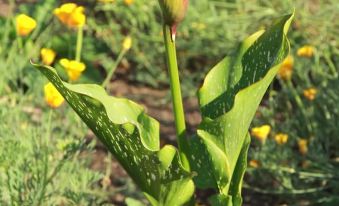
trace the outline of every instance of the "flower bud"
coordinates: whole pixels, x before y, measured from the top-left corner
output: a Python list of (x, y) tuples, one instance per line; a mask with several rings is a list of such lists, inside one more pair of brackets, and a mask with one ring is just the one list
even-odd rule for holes
[(64, 101), (64, 99), (63, 97), (55, 87), (52, 83), (49, 82), (49, 83), (44, 86), (45, 100), (50, 107), (55, 108), (59, 107)]
[(184, 19), (186, 12), (188, 4), (188, 0), (159, 0), (159, 3), (163, 12), (163, 15), (165, 23), (166, 24), (170, 26), (172, 26), (179, 23)]
[(75, 81), (78, 80), (82, 73), (86, 69), (86, 65), (83, 63), (75, 60), (71, 60), (64, 58), (60, 60), (61, 67), (62, 65), (66, 71), (68, 76), (71, 81)]
[(47, 65), (51, 65), (54, 62), (56, 55), (55, 51), (54, 51), (51, 49), (46, 48), (42, 48), (40, 52), (41, 57), (43, 64)]
[(26, 36), (32, 32), (36, 27), (37, 25), (36, 21), (32, 18), (24, 14), (21, 14), (16, 17), (16, 27), (17, 33), (21, 36)]
[(128, 50), (132, 47), (132, 38), (129, 36), (127, 36), (123, 41), (122, 46), (123, 50), (127, 51)]
[(177, 25), (184, 19), (187, 9), (188, 5), (188, 0), (159, 0), (159, 3), (163, 13), (164, 23), (169, 26), (171, 27), (172, 35), (174, 35), (175, 37), (176, 29)]

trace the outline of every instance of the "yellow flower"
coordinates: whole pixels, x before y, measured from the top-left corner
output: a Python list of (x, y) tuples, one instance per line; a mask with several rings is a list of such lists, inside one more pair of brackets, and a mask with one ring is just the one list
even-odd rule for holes
[(293, 70), (294, 60), (293, 56), (290, 55), (285, 58), (285, 59), (282, 63), (278, 72), (278, 76), (282, 79), (284, 80), (288, 80), (291, 79), (292, 74)]
[(84, 7), (78, 5), (74, 3), (64, 3), (66, 4), (62, 4), (60, 7), (55, 9), (54, 12), (54, 13), (62, 23), (72, 28), (77, 27), (81, 27), (85, 24), (86, 20), (86, 17), (84, 13)]
[(124, 3), (129, 6), (130, 5), (134, 3), (134, 0), (124, 0)]
[(54, 86), (53, 84), (49, 82), (49, 83), (44, 86), (45, 100), (50, 107), (55, 108), (59, 107), (64, 101), (64, 98), (62, 96)]
[(123, 50), (125, 50), (126, 51), (130, 49), (132, 45), (132, 38), (129, 36), (127, 36), (124, 40), (122, 44)]
[(314, 100), (317, 93), (317, 90), (314, 88), (308, 88), (310, 89), (305, 89), (303, 92), (304, 97), (311, 101), (312, 101)]
[(274, 138), (277, 144), (281, 145), (285, 144), (288, 140), (288, 136), (287, 134), (279, 133), (277, 134), (276, 134)]
[(303, 155), (305, 155), (308, 151), (308, 141), (305, 139), (300, 139), (298, 140), (298, 144), (299, 152)]
[(307, 45), (304, 46), (298, 49), (297, 54), (299, 56), (304, 57), (308, 57), (308, 58), (313, 56), (315, 52), (315, 48), (311, 46)]
[(86, 69), (86, 65), (84, 63), (73, 60), (69, 60), (64, 58), (60, 60), (60, 64), (64, 67), (71, 81), (75, 81), (78, 80), (83, 71)]
[(41, 57), (43, 64), (47, 65), (51, 65), (53, 63), (56, 56), (56, 53), (51, 49), (46, 48), (42, 48), (40, 52)]
[(21, 36), (26, 36), (32, 32), (36, 27), (37, 25), (36, 21), (32, 18), (24, 14), (21, 14), (16, 17), (16, 27), (17, 33)]
[(260, 166), (260, 162), (257, 160), (250, 160), (249, 162), (249, 166), (254, 168), (258, 168)]
[(271, 127), (268, 125), (264, 125), (260, 127), (255, 127), (251, 129), (251, 135), (252, 135), (263, 143), (265, 142), (271, 130)]
[(99, 2), (104, 3), (112, 3), (116, 1), (114, 0), (98, 0)]

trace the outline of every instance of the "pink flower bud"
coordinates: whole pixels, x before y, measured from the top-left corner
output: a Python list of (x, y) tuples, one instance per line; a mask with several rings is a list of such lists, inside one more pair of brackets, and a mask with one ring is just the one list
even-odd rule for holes
[(180, 22), (184, 19), (187, 10), (188, 4), (188, 0), (159, 0), (159, 3), (161, 7), (163, 13), (164, 23), (169, 26), (171, 27), (172, 35), (173, 36), (174, 35), (175, 37), (176, 29), (176, 28)]

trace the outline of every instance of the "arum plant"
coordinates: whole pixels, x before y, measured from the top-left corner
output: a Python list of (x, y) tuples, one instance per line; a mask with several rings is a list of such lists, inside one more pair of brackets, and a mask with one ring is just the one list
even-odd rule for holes
[(107, 95), (103, 87), (91, 84), (70, 84), (61, 80), (57, 73), (52, 67), (33, 64), (53, 84), (74, 110), (116, 158), (139, 187), (152, 205), (174, 206), (179, 205), (194, 205), (194, 189), (214, 189), (215, 193), (208, 199), (212, 205), (222, 205), (237, 206), (242, 204), (241, 191), (243, 177), (247, 164), (247, 153), (250, 141), (248, 129), (258, 106), (265, 92), (277, 73), (282, 61), (289, 53), (289, 42), (286, 35), (294, 14), (284, 16), (276, 21), (272, 27), (265, 31), (258, 31), (243, 41), (236, 53), (223, 59), (208, 73), (203, 84), (198, 93), (202, 121), (195, 135), (188, 137), (185, 132), (185, 123), (176, 55), (175, 40), (176, 31), (179, 24), (184, 18), (187, 8), (188, 0), (159, 0), (160, 5), (163, 12), (164, 43), (166, 50), (175, 120), (178, 148), (168, 144), (160, 149), (159, 142), (159, 123), (154, 119), (146, 114), (143, 107), (127, 99), (113, 97)]

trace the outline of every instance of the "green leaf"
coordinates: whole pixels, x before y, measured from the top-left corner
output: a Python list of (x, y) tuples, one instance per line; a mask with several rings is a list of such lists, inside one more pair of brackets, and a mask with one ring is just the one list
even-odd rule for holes
[(243, 178), (246, 171), (247, 165), (247, 157), (251, 139), (249, 133), (246, 137), (239, 156), (234, 171), (230, 185), (229, 193), (228, 194), (232, 197), (232, 201), (233, 205), (242, 205), (241, 189), (242, 187)]
[(182, 205), (189, 201), (194, 191), (194, 187), (191, 174), (183, 169), (177, 150), (171, 146), (166, 146), (160, 150), (159, 145), (159, 123), (154, 119), (146, 115), (143, 108), (130, 100), (108, 96), (103, 88), (97, 85), (84, 84), (78, 85), (73, 85), (62, 81), (56, 72), (52, 67), (37, 65), (32, 64), (46, 76), (53, 84), (74, 110), (116, 158), (135, 182), (141, 189), (153, 205)]
[[(212, 198), (215, 204), (234, 205), (241, 205), (241, 200), (240, 191), (243, 175), (246, 167), (246, 163), (247, 150), (249, 142), (247, 137), (248, 129), (263, 96), (278, 71), (280, 64), (289, 52), (289, 42), (286, 35), (294, 14), (291, 14), (279, 19), (276, 24), (266, 31), (260, 31), (247, 38), (238, 49), (237, 53), (224, 59), (211, 70), (207, 76), (198, 94), (203, 120), (197, 132), (199, 140), (192, 140), (191, 145), (201, 142), (200, 149), (192, 150), (192, 155), (195, 159), (191, 157), (192, 167), (192, 171), (196, 171), (199, 175), (194, 179), (198, 187), (203, 188), (216, 188), (220, 194)], [(201, 164), (209, 165), (209, 175), (201, 174), (206, 172), (206, 169), (196, 164), (202, 162)], [(206, 152), (208, 157), (199, 155), (203, 147)], [(201, 180), (207, 177), (212, 179), (207, 180)]]
[(141, 202), (135, 199), (131, 198), (126, 198), (126, 200), (125, 201), (127, 206), (143, 206), (145, 205)]

